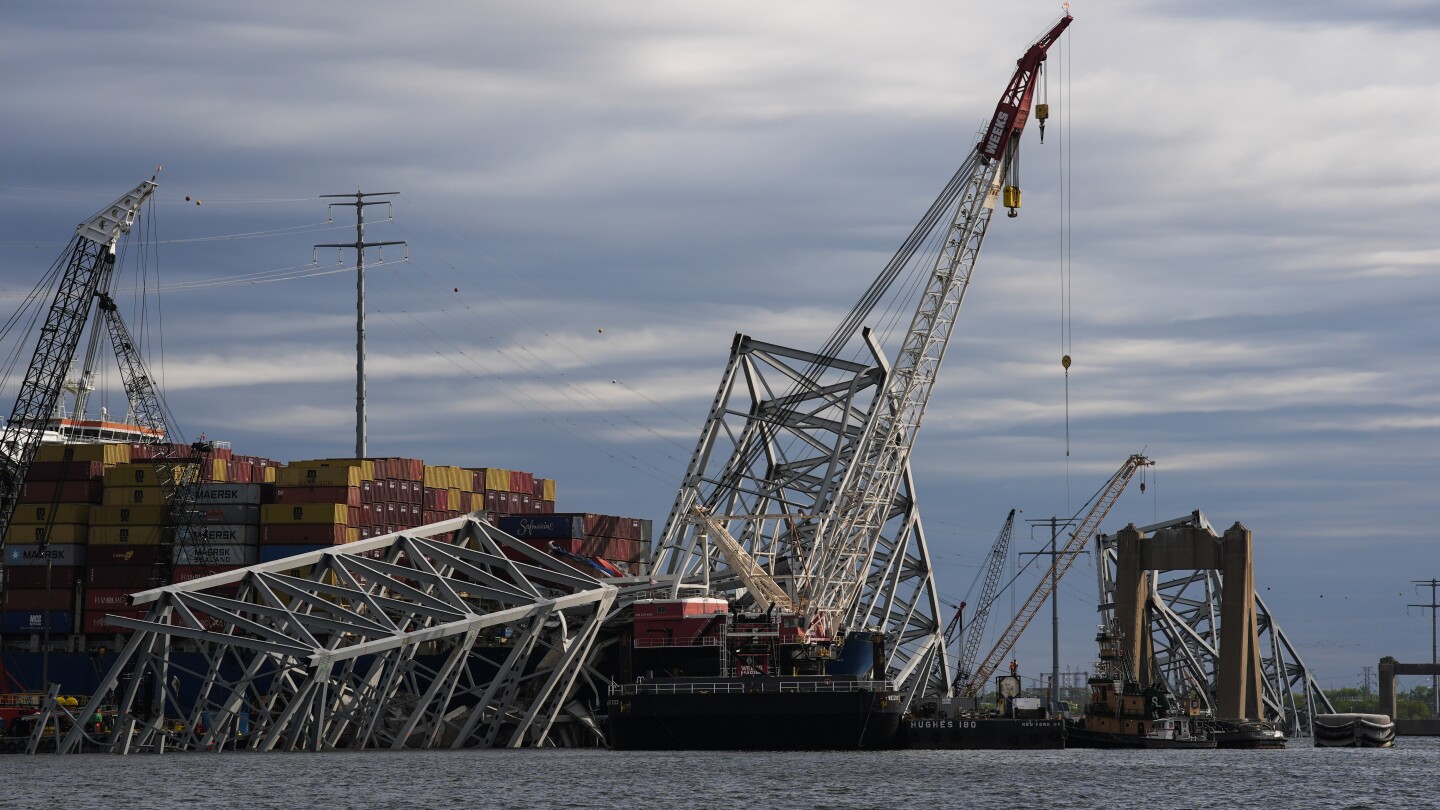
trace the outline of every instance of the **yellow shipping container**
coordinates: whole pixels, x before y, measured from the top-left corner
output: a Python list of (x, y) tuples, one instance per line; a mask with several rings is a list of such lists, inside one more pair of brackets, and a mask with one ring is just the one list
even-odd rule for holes
[(224, 483), (229, 481), (228, 474), (228, 465), (226, 460), (222, 459), (212, 459), (210, 463), (211, 467), (209, 481), (216, 483)]
[(63, 445), (41, 445), (36, 452), (35, 460), (48, 462), (61, 461), (100, 461), (107, 465), (126, 463), (130, 462), (130, 446), (126, 444), (67, 444)]
[(357, 542), (360, 538), (360, 532), (359, 528), (348, 528), (346, 531), (346, 544)]
[(510, 488), (510, 471), (505, 469), (491, 468), (486, 468), (485, 473), (485, 487), (488, 490), (503, 491), (509, 492)]
[(447, 499), (447, 508), (450, 510), (457, 510), (461, 509), (462, 499), (461, 488), (452, 487), (447, 490), (448, 494)]
[(53, 506), (46, 504), (23, 503), (16, 506), (12, 519), (12, 524), (25, 523), (88, 523), (91, 504), (63, 503)]
[(154, 545), (158, 543), (163, 535), (163, 527), (152, 525), (136, 525), (134, 526), (92, 526), (89, 537), (91, 545)]
[[(164, 481), (161, 476), (161, 471), (155, 464), (147, 462), (117, 464), (104, 472), (103, 481), (105, 486), (148, 487), (160, 486)], [(171, 483), (180, 483), (183, 479), (184, 469), (183, 465), (173, 464), (165, 468), (164, 475)]]
[(556, 481), (553, 479), (542, 479), (543, 485), (542, 499), (548, 501), (552, 502), (556, 500)]
[(452, 475), (455, 468), (451, 467), (426, 465), (423, 469), (423, 486), (430, 488), (447, 488), (451, 486)]
[(274, 482), (279, 486), (325, 486), (354, 487), (359, 486), (362, 479), (363, 469), (358, 466), (317, 466), (313, 462), (277, 468)]
[(102, 505), (91, 509), (91, 525), (146, 525), (157, 526), (166, 524), (169, 508), (163, 505)]
[(263, 504), (261, 508), (260, 520), (262, 524), (346, 524), (348, 520), (348, 507), (343, 504)]
[(166, 501), (164, 488), (157, 486), (107, 486), (102, 490), (102, 504), (108, 506), (143, 505), (164, 505)]
[(277, 478), (277, 471), (279, 468), (266, 465), (261, 472), (261, 480), (255, 483), (275, 483)]
[(16, 522), (7, 527), (4, 536), (5, 544), (27, 545), (45, 542), (52, 544), (82, 545), (87, 543), (89, 524), (77, 523)]

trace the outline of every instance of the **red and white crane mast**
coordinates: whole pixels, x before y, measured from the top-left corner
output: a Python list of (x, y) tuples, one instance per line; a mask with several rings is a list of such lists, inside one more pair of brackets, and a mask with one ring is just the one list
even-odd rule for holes
[(866, 585), (879, 539), (904, 475), (923, 415), (1002, 187), (1012, 217), (1020, 203), (1018, 186), (1007, 185), (1023, 129), (1030, 116), (1036, 77), (1049, 49), (1074, 19), (1067, 13), (1026, 50), (983, 135), (960, 171), (967, 177), (945, 246), (941, 250), (901, 346), (855, 460), (835, 496), (831, 510), (819, 521), (810, 553), (797, 580), (797, 593), (814, 629), (824, 633), (863, 628), (870, 620), (855, 610)]

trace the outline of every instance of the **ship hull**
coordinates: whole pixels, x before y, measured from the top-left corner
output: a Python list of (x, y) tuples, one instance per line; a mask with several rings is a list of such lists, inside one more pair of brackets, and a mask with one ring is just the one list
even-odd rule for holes
[(1078, 723), (1071, 723), (1066, 730), (1066, 748), (1124, 749), (1213, 749), (1217, 747), (1216, 740), (1197, 737), (1177, 738), (1115, 733), (1089, 729)]
[(900, 720), (899, 700), (889, 691), (805, 692), (754, 691), (721, 692), (700, 690), (686, 693), (643, 693), (612, 696), (608, 703), (607, 744), (615, 750), (843, 750), (893, 748), (897, 745)]
[(961, 718), (953, 719), (940, 718), (936, 719), (922, 718), (902, 721), (901, 728), (902, 747), (913, 749), (1016, 750), (1063, 749), (1066, 745), (1064, 722), (1058, 719)]

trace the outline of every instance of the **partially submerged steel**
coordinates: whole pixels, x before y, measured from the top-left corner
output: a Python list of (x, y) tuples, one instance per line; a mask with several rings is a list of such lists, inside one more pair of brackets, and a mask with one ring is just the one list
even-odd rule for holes
[[(1143, 577), (1139, 584), (1133, 574), (1126, 589), (1139, 598), (1141, 610), (1120, 611), (1117, 600), (1119, 534), (1097, 536), (1102, 563), (1098, 567), (1102, 623), (1117, 619), (1140, 628), (1136, 661), (1142, 678), (1157, 677), (1175, 694), (1197, 696), (1213, 714), (1244, 713), (1280, 725), (1288, 736), (1310, 736), (1315, 715), (1335, 710), (1260, 595), (1254, 590), (1253, 575), (1245, 569), (1247, 595), (1232, 591), (1232, 616), (1226, 615), (1223, 605), (1227, 575), (1217, 559), (1223, 538), (1215, 533), (1204, 515), (1198, 510), (1181, 517), (1132, 530), (1144, 538), (1180, 533), (1190, 545), (1214, 544), (1212, 551), (1194, 556), (1184, 565), (1160, 565), (1167, 572)], [(1222, 638), (1227, 619), (1253, 626), (1239, 628), (1230, 646), (1241, 645), (1241, 657), (1224, 662)], [(1229, 680), (1234, 687), (1245, 681), (1245, 691), (1222, 702), (1222, 682)], [(1248, 547), (1249, 532), (1239, 527), (1245, 538)]]
[[(602, 693), (606, 683), (588, 667), (599, 628), (615, 599), (616, 589), (469, 516), (135, 594), (134, 602), (152, 606), (144, 619), (111, 619), (136, 632), (58, 747), (58, 751), (271, 750), (585, 745), (603, 744), (603, 734), (576, 693)], [(86, 721), (111, 703), (117, 710), (108, 730), (97, 733)]]

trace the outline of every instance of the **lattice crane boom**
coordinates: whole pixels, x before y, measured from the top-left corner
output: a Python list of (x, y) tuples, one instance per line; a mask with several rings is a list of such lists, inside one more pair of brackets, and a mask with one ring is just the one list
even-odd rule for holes
[(832, 507), (817, 525), (812, 548), (797, 579), (797, 593), (814, 628), (830, 633), (849, 625), (858, 597), (865, 586), (878, 538), (889, 516), (999, 195), (1008, 175), (1031, 107), (1036, 77), (1047, 51), (1073, 19), (1067, 13), (1024, 53), (988, 127), (959, 173), (966, 178), (944, 247), (940, 251), (870, 423), (866, 427), (857, 455), (835, 496)]
[(772, 605), (790, 613), (799, 612), (790, 597), (743, 547), (741, 543), (731, 535), (722, 522), (702, 507), (694, 506), (691, 512), (692, 520), (698, 522), (714, 542), (732, 569), (740, 578), (761, 611), (768, 611)]
[(141, 205), (149, 198), (157, 186), (153, 179), (143, 182), (79, 225), (62, 258), (65, 267), (10, 415), (0, 435), (0, 539), (12, 519), (22, 487), (47, 424), (62, 396), (66, 375), (72, 364), (93, 303), (102, 281), (108, 278), (115, 261), (115, 248), (120, 237), (129, 232)]
[(958, 689), (969, 682), (969, 676), (985, 631), (1008, 555), (1017, 510), (1011, 509), (1003, 526), (991, 548), (987, 560), (987, 569), (976, 613), (965, 633), (956, 668)]
[(963, 697), (975, 697), (1002, 661), (1009, 656), (1020, 636), (1051, 594), (1054, 586), (1082, 552), (1128, 484), (1138, 470), (1154, 463), (1142, 454), (1132, 454), (1122, 465), (1099, 492), (1091, 509), (1080, 522), (1064, 547), (1053, 557), (1051, 566), (967, 684), (960, 690)]

